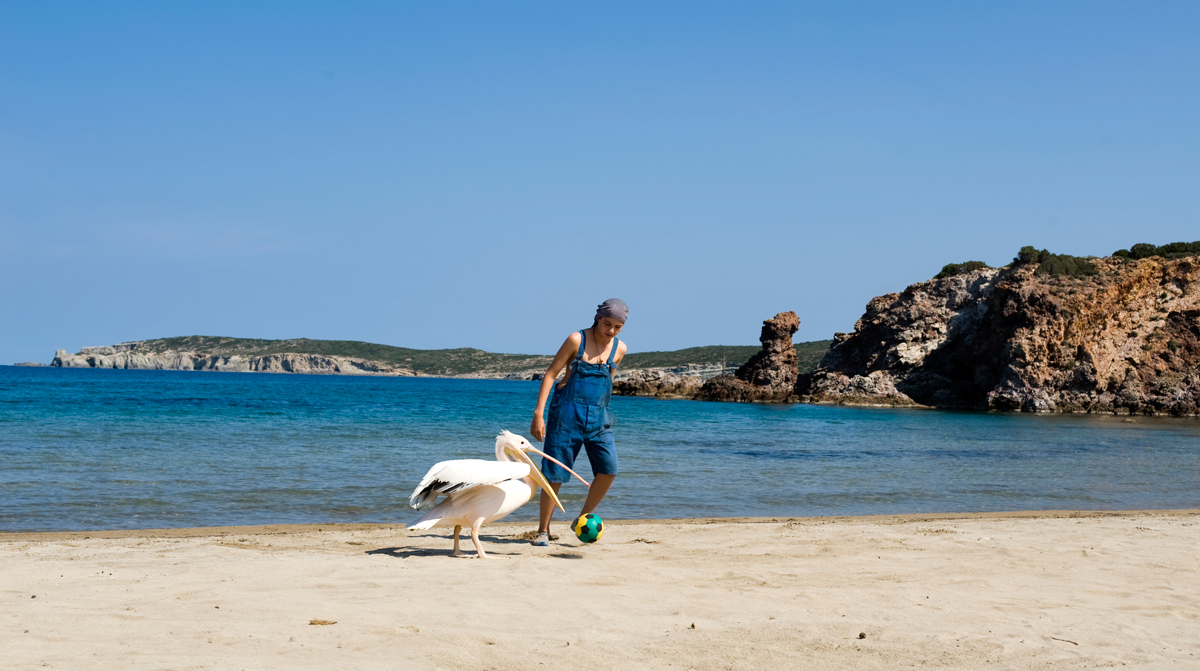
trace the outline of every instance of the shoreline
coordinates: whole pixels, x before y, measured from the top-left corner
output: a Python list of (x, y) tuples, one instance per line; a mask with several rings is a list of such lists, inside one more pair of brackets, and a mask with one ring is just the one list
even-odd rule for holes
[[(604, 519), (606, 526), (744, 524), (876, 524), (885, 525), (962, 520), (1067, 519), (1117, 518), (1145, 516), (1200, 516), (1200, 508), (1103, 511), (1099, 510), (1051, 510), (944, 513), (914, 513), (867, 515), (679, 518), (643, 519)], [(304, 523), (297, 524), (239, 525), (230, 526), (64, 531), (0, 531), (0, 542), (44, 542), (90, 540), (216, 538), (237, 535), (278, 535), (318, 533), (391, 531), (408, 534), (405, 523)], [(483, 530), (510, 531), (520, 527), (536, 526), (535, 521), (498, 521), (484, 525)], [(565, 518), (555, 518), (554, 525), (564, 527), (569, 522)], [(449, 532), (449, 528), (436, 527), (428, 533)]]

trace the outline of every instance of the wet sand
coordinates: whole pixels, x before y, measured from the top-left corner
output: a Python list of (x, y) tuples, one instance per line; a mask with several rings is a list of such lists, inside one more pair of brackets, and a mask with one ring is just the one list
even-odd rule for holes
[(582, 546), (559, 524), (560, 541), (545, 549), (516, 538), (533, 527), (525, 522), (484, 527), (489, 560), (452, 558), (448, 529), (412, 532), (391, 525), (311, 525), (0, 535), (1, 669), (72, 668), (187, 669), (532, 669), (763, 669), (892, 669), (900, 667), (1059, 669), (1093, 668), (1200, 669), (1200, 510), (1106, 513), (1046, 512), (820, 518), (612, 521), (599, 544)]

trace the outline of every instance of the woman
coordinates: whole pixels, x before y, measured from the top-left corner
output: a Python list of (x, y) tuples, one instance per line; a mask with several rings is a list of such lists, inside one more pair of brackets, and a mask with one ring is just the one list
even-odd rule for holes
[[(599, 305), (591, 328), (571, 334), (560, 348), (543, 377), (531, 426), (531, 435), (544, 443), (544, 452), (572, 468), (581, 447), (585, 448), (593, 473), (593, 480), (580, 515), (593, 512), (608, 491), (617, 473), (617, 452), (611, 429), (613, 418), (608, 406), (611, 395), (613, 371), (625, 354), (627, 345), (616, 338), (628, 318), (628, 306), (620, 299), (612, 298)], [(544, 490), (541, 495), (539, 530), (532, 544), (542, 546), (549, 545), (549, 525), (555, 504)], [(569, 474), (562, 468), (543, 458), (541, 470), (556, 494)], [(553, 387), (554, 396), (550, 403), (548, 423), (543, 420), (546, 403)], [(564, 367), (569, 367), (563, 383), (555, 385), (555, 380)]]

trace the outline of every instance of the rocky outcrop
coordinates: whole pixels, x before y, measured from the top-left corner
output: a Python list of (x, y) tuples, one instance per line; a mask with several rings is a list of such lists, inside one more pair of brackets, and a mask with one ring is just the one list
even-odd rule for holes
[(695, 363), (669, 367), (648, 368), (629, 370), (619, 370), (614, 377), (613, 393), (617, 395), (651, 397), (662, 399), (693, 399), (707, 379), (737, 371), (738, 366), (715, 363)]
[(414, 371), (378, 362), (333, 356), (286, 353), (257, 356), (216, 356), (190, 352), (137, 353), (135, 343), (124, 343), (116, 346), (82, 348), (78, 354), (69, 354), (64, 350), (58, 350), (51, 366), (69, 368), (99, 368), (145, 370), (168, 370), (321, 374), (402, 376), (413, 376)]
[(791, 339), (801, 323), (793, 311), (779, 313), (771, 319), (764, 321), (760, 336), (762, 350), (756, 354), (732, 375), (721, 375), (708, 380), (695, 396), (696, 400), (746, 402), (785, 402), (793, 397), (798, 375), (797, 356)]
[(704, 383), (704, 379), (698, 376), (679, 375), (663, 369), (642, 369), (634, 372), (622, 379), (614, 380), (613, 393), (617, 395), (652, 397), (662, 399), (692, 399)]
[(836, 334), (834, 344), (814, 373), (799, 380), (796, 390), (803, 401), (860, 405), (916, 406), (1045, 412), (1085, 412), (1196, 415), (1200, 409), (1200, 258), (1165, 259), (1154, 257), (1134, 261), (1115, 258), (1089, 260), (1099, 273), (1088, 276), (1038, 274), (1037, 263), (976, 271), (912, 285), (903, 292), (874, 298), (851, 334)]
[(707, 363), (690, 363), (686, 364), (668, 367), (653, 367), (633, 369), (626, 369), (618, 368), (613, 380), (618, 381), (652, 372), (699, 379), (702, 384), (704, 380), (723, 374), (732, 374), (739, 366), (735, 364)]

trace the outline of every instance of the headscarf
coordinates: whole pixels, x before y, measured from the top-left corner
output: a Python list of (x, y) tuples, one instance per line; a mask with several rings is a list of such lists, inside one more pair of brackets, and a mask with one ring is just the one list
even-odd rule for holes
[(594, 323), (598, 323), (599, 319), (607, 317), (615, 319), (623, 323), (627, 321), (629, 312), (629, 308), (625, 302), (618, 298), (610, 298), (598, 306), (595, 317)]

